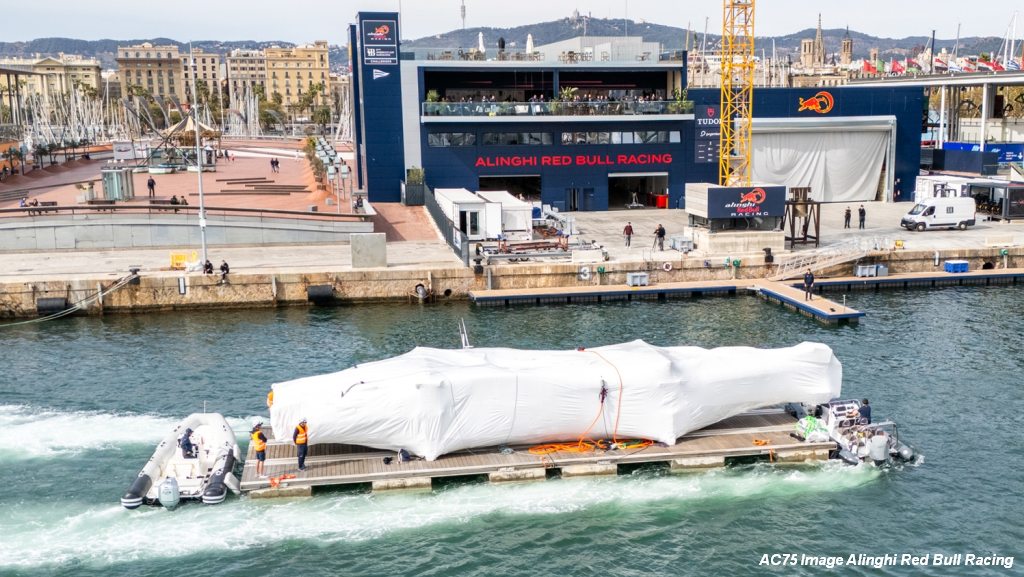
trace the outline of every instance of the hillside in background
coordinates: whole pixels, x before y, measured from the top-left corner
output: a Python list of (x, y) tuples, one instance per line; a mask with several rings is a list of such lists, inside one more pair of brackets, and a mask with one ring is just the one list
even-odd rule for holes
[[(653, 23), (619, 19), (606, 19), (575, 16), (553, 21), (509, 28), (467, 28), (413, 40), (403, 40), (403, 47), (456, 49), (461, 47), (467, 49), (478, 46), (479, 33), (483, 33), (485, 45), (488, 49), (495, 49), (499, 38), (504, 38), (508, 49), (524, 49), (528, 33), (532, 34), (535, 46), (551, 43), (579, 36), (641, 36), (647, 41), (659, 42), (667, 50), (682, 49), (688, 40), (699, 49), (704, 39), (703, 31), (693, 30), (687, 33), (687, 29)], [(854, 59), (867, 57), (870, 49), (878, 47), (881, 58), (901, 57), (918, 52), (932, 41), (929, 36), (910, 36), (898, 39), (877, 37), (851, 30), (849, 33), (854, 43)], [(798, 56), (801, 39), (814, 38), (816, 30), (812, 27), (782, 36), (756, 38), (756, 51), (770, 56), (773, 45), (779, 58)], [(959, 39), (959, 54), (970, 54), (998, 51), (1003, 39), (992, 37), (968, 37)], [(843, 36), (848, 32), (844, 28), (822, 29), (826, 52), (838, 54)], [(956, 39), (937, 39), (934, 44), (937, 53), (943, 48), (952, 52)], [(708, 33), (706, 43), (707, 50), (718, 47), (721, 35)]]
[[(496, 49), (498, 38), (504, 38), (509, 50), (524, 50), (528, 33), (532, 35), (536, 46), (580, 36), (607, 36), (640, 35), (647, 41), (658, 42), (667, 50), (682, 49), (688, 41), (698, 49), (704, 44), (708, 50), (714, 50), (720, 42), (720, 35), (708, 34), (705, 42), (703, 32), (642, 21), (594, 18), (580, 15), (553, 21), (509, 28), (486, 27), (461, 29), (423, 38), (402, 41), (403, 48), (468, 49), (477, 46), (479, 34), (483, 33), (485, 48)], [(188, 50), (189, 44), (165, 38), (113, 40), (107, 39), (93, 41), (64, 38), (42, 38), (24, 42), (0, 42), (0, 57), (9, 56), (31, 57), (35, 55), (78, 54), (99, 59), (104, 68), (116, 68), (115, 55), (117, 47), (149, 42), (155, 45), (177, 45), (183, 52)], [(882, 38), (851, 30), (850, 35), (854, 43), (854, 58), (865, 58), (871, 48), (878, 48), (882, 60), (916, 54), (930, 42), (930, 37), (924, 35), (901, 38)], [(756, 38), (756, 52), (771, 56), (773, 48), (779, 58), (798, 59), (800, 40), (815, 37), (815, 28), (807, 28), (788, 35)], [(290, 47), (292, 43), (276, 41), (200, 41), (191, 43), (193, 47), (221, 54), (237, 48), (252, 49), (264, 48), (274, 45)], [(1003, 39), (994, 37), (966, 37), (959, 40), (959, 53), (963, 55), (999, 51)], [(823, 30), (826, 54), (838, 53), (846, 29), (832, 28)], [(331, 45), (329, 55), (332, 69), (337, 71), (348, 59), (345, 46)], [(955, 39), (935, 39), (936, 53), (943, 48), (952, 51), (956, 43)]]

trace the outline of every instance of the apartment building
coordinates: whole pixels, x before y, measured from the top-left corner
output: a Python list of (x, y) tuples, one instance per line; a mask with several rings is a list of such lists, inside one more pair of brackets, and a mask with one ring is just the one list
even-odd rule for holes
[(256, 91), (258, 87), (262, 88), (265, 97), (269, 97), (270, 93), (266, 89), (266, 59), (263, 50), (236, 49), (226, 55), (226, 79), (229, 102), (236, 103)]
[(266, 65), (266, 87), (268, 99), (275, 93), (281, 94), (285, 107), (298, 103), (304, 94), (314, 86), (322, 86), (317, 98), (317, 104), (326, 104), (330, 102), (328, 95), (329, 85), (328, 41), (316, 41), (311, 44), (302, 45), (291, 48), (272, 47), (265, 49)]
[(182, 98), (186, 95), (184, 88), (185, 81), (183, 60), (178, 47), (173, 45), (155, 46), (148, 42), (139, 45), (118, 47), (116, 59), (123, 94), (127, 96), (136, 92), (137, 87), (154, 96)]
[(222, 58), (220, 54), (206, 53), (202, 48), (195, 48), (188, 52), (183, 53), (181, 59), (183, 74), (185, 100), (189, 103), (193, 102), (192, 88), (193, 82), (206, 84), (209, 95), (211, 101), (218, 101), (224, 97), (220, 92), (224, 73), (222, 65)]

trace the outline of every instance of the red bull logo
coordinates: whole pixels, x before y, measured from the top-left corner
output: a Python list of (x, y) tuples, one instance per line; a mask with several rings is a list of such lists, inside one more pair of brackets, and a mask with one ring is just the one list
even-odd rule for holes
[(800, 98), (798, 112), (805, 111), (812, 111), (821, 114), (827, 114), (834, 108), (834, 98), (828, 91), (820, 91), (812, 97), (807, 99)]
[(757, 187), (746, 193), (741, 194), (739, 201), (739, 204), (759, 204), (763, 203), (767, 196), (766, 192), (761, 188)]
[(372, 31), (367, 34), (372, 38), (377, 39), (385, 39), (389, 37), (390, 31), (390, 26), (386, 24), (378, 26)]

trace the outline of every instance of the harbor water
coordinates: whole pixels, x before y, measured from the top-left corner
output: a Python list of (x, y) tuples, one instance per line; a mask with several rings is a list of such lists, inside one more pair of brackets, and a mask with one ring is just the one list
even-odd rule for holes
[[(828, 327), (752, 297), (536, 307), (478, 308), (466, 303), (180, 313), (69, 319), (0, 329), (0, 575), (135, 576), (374, 575), (807, 575), (829, 573), (824, 567), (760, 565), (764, 554), (821, 556), (962, 554), (1015, 556), (1014, 566), (854, 566), (832, 570), (843, 575), (1021, 575), (1024, 442), (1023, 348), (1020, 326), (1024, 295), (1019, 287), (976, 287), (853, 294), (847, 304), (869, 314), (859, 326)], [(474, 345), (565, 349), (643, 339), (657, 345), (786, 347), (808, 339), (829, 344), (844, 365), (844, 397), (870, 397), (876, 420), (888, 417), (900, 423), (900, 436), (924, 454), (923, 462), (888, 470), (835, 464), (789, 467), (744, 463), (704, 473), (674, 476), (647, 469), (615, 478), (558, 480), (518, 485), (443, 483), (430, 494), (376, 496), (354, 491), (320, 491), (310, 499), (264, 501), (232, 496), (223, 505), (125, 511), (118, 500), (164, 435), (183, 416), (206, 408), (227, 415), (244, 449), (249, 422), (266, 412), (264, 401), (269, 384), (399, 354), (415, 346), (458, 347), (458, 320), (464, 317)]]

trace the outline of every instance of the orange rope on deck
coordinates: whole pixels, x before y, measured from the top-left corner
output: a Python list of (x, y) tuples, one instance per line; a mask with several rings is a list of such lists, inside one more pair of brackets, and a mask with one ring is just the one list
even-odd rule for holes
[(598, 449), (607, 450), (612, 448), (623, 449), (643, 449), (653, 445), (653, 441), (641, 439), (639, 440), (619, 441), (617, 434), (621, 412), (623, 387), (623, 379), (617, 367), (606, 358), (596, 351), (587, 351), (596, 355), (615, 370), (619, 383), (618, 400), (611, 444), (605, 440), (594, 440), (588, 438), (589, 433), (600, 418), (603, 412), (606, 391), (602, 390), (598, 411), (591, 423), (575, 443), (551, 443), (538, 445), (530, 448), (528, 453), (536, 455), (546, 455), (558, 452), (577, 453), (585, 453), (592, 452)]

